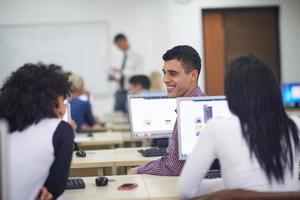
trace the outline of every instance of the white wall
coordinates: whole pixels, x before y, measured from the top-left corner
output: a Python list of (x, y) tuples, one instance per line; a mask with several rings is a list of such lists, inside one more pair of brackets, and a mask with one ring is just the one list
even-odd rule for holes
[[(125, 33), (128, 37), (133, 50), (140, 53), (143, 57), (145, 61), (145, 65), (148, 73), (152, 70), (161, 70), (162, 62), (161, 56), (164, 52), (168, 43), (169, 38), (167, 16), (165, 12), (167, 1), (155, 0), (87, 0), (41, 0), (18, 1), (15, 0), (11, 1), (0, 1), (0, 25), (7, 24), (32, 24), (80, 22), (101, 21), (108, 22), (111, 41), (110, 58), (111, 63), (116, 63), (112, 55), (117, 55), (118, 51), (113, 44), (113, 38), (116, 33), (121, 32)], [(99, 115), (105, 112), (109, 112), (112, 110), (113, 96), (107, 96), (105, 97), (96, 97), (94, 110)], [(3, 80), (0, 81), (2, 86)]]
[[(160, 70), (162, 65), (161, 55), (168, 49), (175, 45), (182, 44), (188, 44), (194, 46), (199, 52), (203, 59), (203, 51), (202, 16), (201, 9), (206, 8), (242, 7), (253, 6), (265, 6), (276, 5), (280, 6), (280, 37), (281, 55), (282, 81), (300, 81), (300, 67), (298, 66), (300, 62), (299, 50), (300, 44), (300, 1), (296, 0), (191, 0), (186, 4), (182, 4), (178, 3), (174, 0), (40, 0), (18, 1), (0, 0), (0, 24), (23, 24), (42, 23), (100, 21), (104, 21), (108, 23), (110, 32), (111, 40), (116, 32), (124, 32), (129, 38), (132, 48), (144, 56), (148, 72), (154, 69)], [(104, 112), (109, 112), (112, 107), (113, 98), (111, 96), (104, 98), (96, 99), (95, 112), (100, 115)], [(204, 72), (200, 78), (200, 85), (204, 87)], [(116, 50), (112, 43), (110, 54), (111, 56)]]
[[(180, 43), (185, 44), (189, 44), (195, 47), (199, 52), (202, 58), (204, 54), (203, 46), (202, 17), (201, 9), (212, 8), (245, 7), (270, 6), (280, 6), (280, 14), (279, 18), (281, 57), (281, 67), (282, 81), (288, 82), (291, 81), (300, 81), (300, 58), (299, 54), (300, 40), (300, 1), (296, 0), (193, 0), (186, 4), (179, 4), (172, 0), (169, 0), (169, 16), (168, 16), (170, 31), (170, 46)], [(204, 74), (202, 72), (201, 85), (204, 85)]]

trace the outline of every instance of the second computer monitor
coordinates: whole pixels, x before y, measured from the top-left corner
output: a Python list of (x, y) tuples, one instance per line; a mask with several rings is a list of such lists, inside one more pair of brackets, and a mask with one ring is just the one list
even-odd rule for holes
[(206, 124), (210, 119), (217, 118), (221, 118), (228, 117), (232, 115), (228, 107), (227, 101), (224, 96), (215, 96), (211, 97), (189, 97), (177, 98), (178, 123), (178, 129), (179, 151), (179, 158), (182, 160), (186, 159), (192, 151), (195, 145), (199, 135), (201, 134)]
[(176, 109), (176, 98), (169, 98), (164, 94), (159, 94), (155, 93), (153, 94), (149, 93), (142, 95), (128, 95), (128, 104), (129, 116), (131, 128), (131, 132), (132, 138), (162, 138), (171, 137), (177, 115), (175, 111)]
[(292, 83), (286, 83), (282, 84), (282, 92), (283, 102), (285, 105), (286, 106), (291, 107), (289, 106), (299, 107), (300, 99), (300, 82), (296, 82)]

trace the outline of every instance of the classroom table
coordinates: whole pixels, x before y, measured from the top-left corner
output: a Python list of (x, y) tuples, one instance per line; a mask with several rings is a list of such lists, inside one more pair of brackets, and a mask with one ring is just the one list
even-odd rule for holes
[[(79, 173), (79, 169), (84, 170), (88, 169), (95, 168), (99, 169), (101, 171), (98, 171), (93, 174), (89, 174), (89, 176), (102, 174), (102, 168), (111, 168), (113, 174), (117, 174), (117, 167), (130, 167), (148, 163), (149, 162), (160, 158), (160, 156), (156, 157), (144, 157), (137, 152), (138, 149), (145, 149), (143, 148), (116, 148), (118, 149), (100, 150), (86, 150), (87, 156), (82, 158), (76, 157), (74, 153), (71, 165), (71, 172), (73, 169), (73, 174), (81, 176), (86, 176)], [(75, 169), (77, 169), (77, 173), (75, 173)]]
[(136, 148), (132, 147), (134, 148), (119, 148), (115, 149), (115, 159), (114, 159), (116, 167), (121, 166), (127, 167), (132, 166), (136, 166), (148, 163), (148, 162), (159, 159), (162, 156), (148, 157), (144, 157), (137, 151), (140, 149), (146, 149), (149, 147), (138, 147)]
[[(87, 177), (83, 178), (86, 185), (85, 189), (70, 190), (66, 190), (61, 198), (64, 200), (72, 200), (87, 199), (92, 200), (96, 199), (123, 200), (131, 200), (162, 199), (178, 199), (177, 188), (177, 183), (178, 177), (174, 177), (146, 175), (125, 175), (121, 176), (106, 176), (110, 180), (107, 186), (99, 187), (95, 185), (95, 177)], [(117, 187), (125, 183), (135, 183), (139, 185), (135, 189), (128, 191), (119, 191)]]
[(122, 146), (124, 142), (124, 137), (122, 133), (120, 132), (104, 132), (100, 134), (93, 134), (95, 133), (89, 134), (77, 134), (75, 138), (75, 141), (79, 144), (80, 148), (85, 149), (100, 149), (104, 147), (108, 149), (110, 148), (114, 148)]
[(93, 150), (85, 151), (86, 153), (86, 157), (77, 157), (74, 152), (70, 169), (70, 175), (73, 176), (87, 176), (104, 175), (103, 170), (106, 168), (110, 169), (113, 173), (115, 172), (114, 161), (114, 153), (115, 149), (111, 149), (107, 150)]
[[(86, 186), (86, 189), (66, 190), (60, 199), (64, 200), (92, 200), (96, 199), (125, 200), (171, 200), (179, 199), (178, 194), (178, 181), (179, 177), (169, 176), (159, 176), (144, 174), (140, 174), (136, 175), (128, 175), (110, 176), (106, 176), (109, 180), (108, 185), (102, 187), (96, 186), (95, 181), (95, 177), (87, 177), (83, 178)], [(217, 191), (225, 189), (221, 179), (204, 179), (202, 185), (208, 193)], [(135, 183), (139, 185), (135, 189), (127, 191), (119, 191), (117, 187), (125, 183)], [(201, 197), (196, 199), (201, 200)]]
[(177, 187), (178, 177), (174, 176), (158, 176), (143, 174), (142, 176), (145, 184), (149, 199), (165, 199), (167, 200), (178, 199), (178, 194)]
[(102, 132), (106, 132), (107, 130), (107, 128), (103, 126), (95, 128), (91, 128), (81, 129), (79, 133), (81, 134), (82, 133), (87, 133)]
[(87, 133), (80, 133), (76, 135), (75, 140), (79, 145), (82, 149), (102, 149), (107, 148), (126, 147), (138, 147), (142, 146), (142, 139), (132, 139), (131, 137), (131, 133), (128, 131), (118, 131), (120, 132), (114, 131), (108, 131), (104, 132), (96, 132), (85, 134)]

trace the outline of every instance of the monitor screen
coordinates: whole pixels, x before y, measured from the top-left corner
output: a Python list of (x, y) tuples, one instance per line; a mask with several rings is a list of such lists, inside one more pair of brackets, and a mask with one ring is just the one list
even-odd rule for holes
[(179, 159), (183, 160), (187, 158), (192, 151), (196, 143), (198, 137), (202, 132), (206, 124), (210, 119), (217, 118), (221, 118), (228, 117), (232, 115), (228, 107), (227, 101), (224, 96), (214, 96), (209, 97), (189, 97), (177, 98), (178, 123)]
[(283, 103), (288, 106), (292, 106), (300, 103), (300, 82), (298, 83), (286, 83), (282, 84), (282, 91)]
[(71, 116), (71, 106), (69, 102), (67, 101), (69, 100), (65, 100), (64, 103), (66, 105), (66, 109), (65, 113), (63, 117), (63, 120), (69, 123), (70, 125), (72, 121)]
[(7, 140), (8, 128), (6, 122), (2, 120), (0, 120), (0, 199), (9, 199), (8, 196), (8, 180), (7, 173), (8, 175), (7, 156), (7, 149), (6, 145)]
[(170, 137), (172, 134), (177, 115), (175, 111), (176, 109), (176, 98), (169, 98), (164, 94), (155, 93), (153, 94), (150, 93), (142, 95), (128, 95), (128, 103), (129, 117), (131, 128), (131, 134), (132, 138), (161, 138)]

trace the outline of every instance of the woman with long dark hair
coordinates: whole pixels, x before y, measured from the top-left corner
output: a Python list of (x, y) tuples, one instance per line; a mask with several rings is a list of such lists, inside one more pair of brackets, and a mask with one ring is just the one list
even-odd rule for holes
[(299, 135), (300, 119), (297, 117), (289, 117), (286, 113), (284, 109), (279, 85), (271, 69), (265, 64), (254, 56), (237, 58), (230, 66), (225, 77), (225, 94), (227, 98), (229, 107), (234, 116), (224, 119), (216, 119), (209, 122), (185, 165), (180, 178), (179, 191), (181, 198), (190, 198), (199, 196), (209, 192), (201, 184), (206, 173), (214, 159), (218, 158), (221, 164), (222, 180), (225, 187), (230, 189), (237, 188), (259, 191), (298, 191), (300, 187), (298, 178), (299, 154)]
[(69, 94), (70, 88), (70, 84), (66, 75), (62, 70), (60, 66), (54, 65), (45, 65), (40, 63), (38, 64), (26, 64), (11, 74), (0, 90), (0, 118), (6, 119), (9, 125), (8, 144), (8, 183), (10, 189), (9, 194), (11, 200), (36, 199), (41, 188), (46, 189), (54, 199), (63, 193), (66, 183), (72, 155), (74, 135), (71, 126), (67, 123), (61, 120), (65, 110), (64, 100)]

